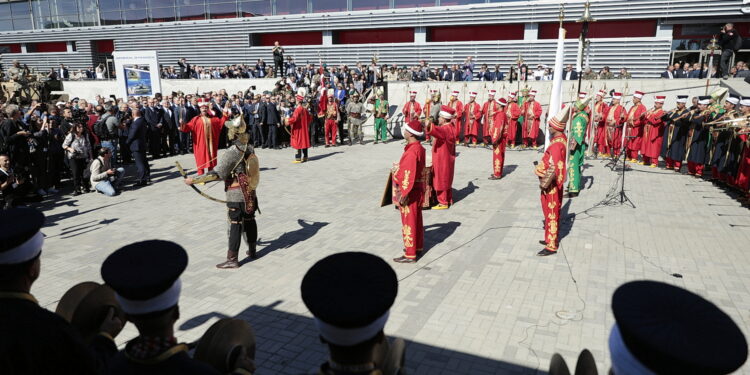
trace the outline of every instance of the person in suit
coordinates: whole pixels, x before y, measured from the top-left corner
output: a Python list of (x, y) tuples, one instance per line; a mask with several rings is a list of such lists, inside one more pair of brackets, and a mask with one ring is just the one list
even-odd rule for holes
[(154, 160), (161, 157), (161, 135), (164, 124), (163, 111), (158, 105), (157, 107), (158, 101), (154, 98), (149, 98), (147, 104), (148, 104), (144, 109), (144, 118), (148, 128), (148, 150)]
[(504, 74), (501, 70), (501, 68), (499, 64), (497, 65), (495, 65), (495, 70), (496, 71), (492, 72), (493, 77), (493, 81), (503, 81), (504, 79)]
[(261, 59), (260, 58), (255, 66), (256, 74), (257, 79), (258, 78), (265, 78), (266, 76), (266, 66), (265, 62)]
[(179, 149), (178, 144), (177, 125), (177, 118), (176, 109), (168, 99), (164, 99), (162, 102), (161, 108), (163, 112), (164, 123), (163, 132), (161, 139), (161, 150), (166, 153), (168, 152), (170, 156), (174, 156)]
[(178, 98), (174, 98), (173, 106), (175, 115), (175, 127), (174, 131), (176, 139), (175, 140), (179, 152), (182, 156), (188, 152), (189, 133), (184, 133), (179, 130), (186, 121), (187, 114), (186, 105), (186, 101), (184, 97), (180, 97)]
[(662, 73), (661, 74), (661, 78), (669, 79), (673, 79), (677, 78), (676, 75), (676, 73), (674, 71), (674, 67), (671, 65), (667, 67), (667, 70)]
[(248, 103), (244, 105), (243, 111), (247, 117), (247, 123), (252, 136), (254, 147), (259, 147), (265, 144), (265, 134), (261, 131), (260, 122), (260, 112), (261, 106), (260, 99), (261, 95), (257, 95), (248, 100)]
[(59, 79), (63, 80), (67, 80), (70, 78), (68, 69), (62, 64), (60, 64), (60, 66), (58, 70), (58, 75)]
[(260, 124), (265, 127), (267, 132), (264, 147), (262, 148), (268, 148), (279, 149), (277, 138), (278, 127), (280, 126), (281, 121), (281, 117), (276, 100), (276, 97), (269, 94), (266, 95), (266, 102), (261, 111), (260, 116)]
[(463, 79), (462, 71), (458, 69), (458, 65), (453, 65), (450, 72), (450, 81), (462, 81)]
[(181, 58), (178, 62), (179, 68), (180, 66), (179, 73), (179, 77), (184, 79), (188, 79), (191, 78), (191, 64), (187, 63), (185, 58)]
[(494, 77), (494, 74), (488, 70), (487, 64), (483, 64), (480, 68), (480, 70), (477, 74), (477, 79), (480, 81), (493, 81)]
[(131, 109), (132, 121), (129, 126), (129, 131), (126, 143), (130, 150), (136, 165), (137, 171), (137, 179), (136, 186), (144, 186), (148, 184), (150, 179), (150, 168), (146, 158), (146, 149), (148, 126), (141, 113), (142, 109), (134, 105)]
[(578, 78), (578, 74), (579, 73), (574, 70), (572, 65), (568, 64), (564, 73), (563, 79), (566, 80), (577, 80)]

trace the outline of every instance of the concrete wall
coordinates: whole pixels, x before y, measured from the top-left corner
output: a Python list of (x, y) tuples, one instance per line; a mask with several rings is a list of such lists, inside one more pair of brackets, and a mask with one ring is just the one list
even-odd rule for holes
[[(201, 93), (209, 91), (217, 91), (224, 88), (228, 93), (233, 94), (247, 89), (251, 86), (256, 86), (257, 91), (272, 90), (276, 81), (272, 79), (234, 79), (212, 80), (183, 80), (161, 80), (162, 92), (164, 94), (180, 91), (193, 94), (197, 91)], [(64, 81), (64, 92), (72, 97), (87, 98), (93, 98), (97, 95), (101, 95), (107, 97), (112, 94), (121, 96), (117, 90), (116, 81)]]

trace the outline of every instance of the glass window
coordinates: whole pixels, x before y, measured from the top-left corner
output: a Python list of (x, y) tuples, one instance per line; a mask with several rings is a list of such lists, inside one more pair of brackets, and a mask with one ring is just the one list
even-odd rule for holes
[(270, 0), (257, 0), (255, 1), (243, 1), (239, 2), (239, 11), (241, 17), (264, 16), (272, 15), (272, 10)]
[(58, 27), (74, 27), (79, 26), (79, 21), (78, 14), (71, 14), (69, 15), (59, 15), (55, 18), (57, 18)]
[(177, 0), (177, 6), (188, 5), (198, 5), (205, 4), (205, 0)]
[(79, 6), (80, 12), (81, 14), (96, 13), (97, 5), (97, 4), (96, 0), (79, 0)]
[(149, 0), (149, 6), (153, 8), (174, 7), (175, 5), (175, 0)]
[(11, 8), (13, 17), (29, 17), (30, 15), (30, 10), (29, 3), (25, 1), (21, 2), (19, 2), (11, 3)]
[(147, 15), (145, 9), (139, 9), (137, 10), (125, 10), (122, 12), (123, 22), (126, 24), (144, 23), (147, 22)]
[(113, 10), (120, 9), (120, 0), (99, 0), (99, 6), (101, 11), (108, 11)]
[(11, 11), (10, 4), (6, 3), (0, 3), (0, 17), (5, 18), (11, 18)]
[(121, 11), (101, 11), (100, 14), (100, 21), (102, 25), (112, 25), (121, 24)]
[(47, 0), (36, 0), (31, 2), (32, 6), (33, 13), (35, 18), (38, 17), (49, 16), (50, 14), (49, 1)]
[(13, 31), (13, 27), (12, 20), (8, 19), (2, 19), (4, 20), (0, 20), (0, 31)]
[[(307, 13), (307, 2), (298, 0), (276, 0), (276, 14), (279, 15), (294, 14), (298, 14)], [(389, 0), (385, 0), (386, 2)]]
[(372, 10), (385, 9), (389, 9), (390, 1), (388, 0), (352, 0), (352, 10)]
[(204, 5), (193, 5), (191, 6), (185, 6), (179, 7), (179, 15), (181, 20), (196, 20), (205, 19), (205, 10)]
[(347, 11), (347, 0), (312, 0), (312, 12), (334, 12)]
[(31, 18), (29, 17), (25, 17), (23, 18), (14, 18), (13, 21), (14, 30), (33, 30)]
[(236, 3), (232, 2), (233, 3), (227, 3), (209, 4), (208, 6), (209, 10), (210, 18), (214, 19), (219, 18), (233, 18), (237, 16), (236, 13), (237, 12)]
[(46, 29), (55, 28), (56, 24), (52, 17), (42, 17), (38, 18), (35, 18), (36, 26), (37, 29)]
[(394, 8), (411, 8), (424, 7), (435, 6), (436, 2), (433, 0), (394, 0)]
[[(483, 0), (440, 0), (440, 5), (442, 6), (459, 5), (465, 5), (481, 3), (485, 3), (487, 1)], [(511, 1), (509, 0), (503, 0), (506, 1)]]
[(176, 11), (174, 7), (168, 7), (166, 8), (154, 8), (150, 10), (150, 14), (151, 22), (171, 22), (176, 20)]
[(79, 16), (79, 22), (81, 26), (98, 26), (97, 17), (97, 16), (96, 12), (84, 12), (86, 13), (81, 13)]
[(52, 0), (50, 3), (53, 14), (61, 15), (78, 14), (78, 9), (77, 2), (68, 0)]
[(144, 9), (147, 7), (146, 2), (146, 0), (123, 0), (122, 3), (122, 9), (125, 10)]

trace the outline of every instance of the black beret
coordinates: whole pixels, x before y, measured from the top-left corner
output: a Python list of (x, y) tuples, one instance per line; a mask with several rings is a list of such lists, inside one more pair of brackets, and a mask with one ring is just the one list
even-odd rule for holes
[(664, 283), (652, 281), (633, 281), (620, 286), (612, 296), (612, 307), (617, 326), (627, 348), (642, 364), (658, 374), (726, 374), (737, 370), (746, 360), (748, 353), (747, 343), (743, 334), (731, 318), (711, 302), (687, 290)]
[(345, 252), (329, 256), (319, 261), (309, 269), (302, 281), (301, 288), (302, 299), (307, 307), (314, 316), (324, 322), (340, 328), (358, 328), (368, 325), (385, 314), (394, 303), (398, 290), (398, 281), (394, 270), (382, 259), (371, 254), (360, 252)]
[(146, 300), (159, 295), (171, 287), (187, 267), (188, 259), (186, 251), (179, 245), (170, 241), (156, 240), (149, 240), (130, 244), (119, 249), (106, 258), (101, 269), (102, 278), (118, 295), (131, 300)]

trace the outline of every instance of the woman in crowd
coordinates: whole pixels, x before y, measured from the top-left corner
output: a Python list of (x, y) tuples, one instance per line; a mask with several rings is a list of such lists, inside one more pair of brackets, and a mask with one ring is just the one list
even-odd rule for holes
[(85, 186), (85, 180), (83, 174), (88, 161), (92, 159), (92, 149), (87, 135), (84, 129), (84, 125), (80, 123), (76, 123), (64, 140), (63, 147), (67, 153), (73, 177), (74, 190), (73, 195), (76, 196), (88, 191), (88, 187)]

